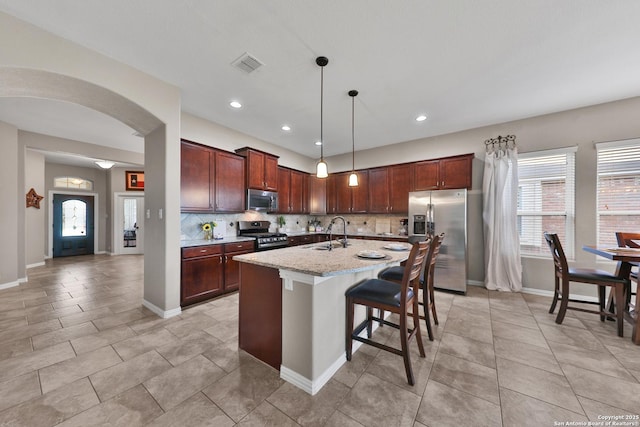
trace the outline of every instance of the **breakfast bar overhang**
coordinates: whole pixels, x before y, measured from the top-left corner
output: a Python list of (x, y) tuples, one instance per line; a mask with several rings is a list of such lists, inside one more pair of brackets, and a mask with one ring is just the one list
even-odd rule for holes
[[(312, 395), (318, 392), (345, 362), (345, 291), (354, 284), (362, 280), (376, 277), (380, 270), (407, 260), (410, 245), (376, 240), (350, 240), (346, 248), (338, 242), (332, 242), (332, 250), (326, 250), (328, 242), (292, 247), (277, 250), (239, 255), (234, 257), (240, 264), (239, 329), (239, 347), (255, 357), (279, 370), (281, 378), (293, 384)], [(355, 320), (363, 320), (365, 316), (364, 307), (357, 307)], [(371, 258), (364, 257), (369, 253)]]

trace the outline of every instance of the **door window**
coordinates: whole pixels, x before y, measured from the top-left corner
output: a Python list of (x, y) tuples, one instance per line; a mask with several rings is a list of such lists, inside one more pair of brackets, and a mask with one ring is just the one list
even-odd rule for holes
[(77, 236), (86, 236), (87, 231), (86, 216), (87, 207), (85, 202), (78, 200), (67, 200), (62, 203), (62, 237)]

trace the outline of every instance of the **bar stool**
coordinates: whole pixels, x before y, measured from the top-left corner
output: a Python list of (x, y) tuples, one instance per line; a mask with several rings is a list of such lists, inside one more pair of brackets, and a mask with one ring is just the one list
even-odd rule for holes
[[(351, 362), (353, 339), (403, 357), (408, 383), (414, 386), (414, 378), (410, 360), (409, 341), (415, 336), (421, 357), (425, 357), (424, 348), (420, 332), (420, 323), (418, 313), (419, 276), (427, 255), (428, 247), (428, 242), (418, 242), (413, 245), (408, 259), (405, 265), (401, 283), (392, 282), (378, 279), (368, 279), (353, 286), (345, 292), (346, 300), (346, 359)], [(401, 349), (396, 348), (371, 340), (372, 328), (373, 321), (381, 322), (386, 325), (399, 329)], [(392, 323), (381, 318), (373, 316), (373, 308), (398, 314), (400, 318), (399, 324)], [(354, 328), (354, 309), (356, 304), (366, 306), (366, 319)], [(413, 329), (409, 328), (407, 322), (409, 315), (413, 321)], [(367, 338), (358, 336), (366, 327), (367, 333)], [(408, 311), (411, 306), (411, 315)]]
[[(422, 290), (422, 300), (418, 303), (424, 307), (424, 315), (419, 317), (425, 321), (430, 342), (434, 339), (429, 313), (430, 311), (436, 325), (439, 324), (436, 311), (434, 287), (434, 274), (436, 259), (444, 238), (444, 232), (428, 240), (429, 244), (429, 250), (420, 275), (420, 283)], [(402, 279), (403, 267), (399, 266), (395, 266), (382, 270), (378, 275), (378, 279), (400, 282)], [(379, 316), (383, 318), (383, 313)]]

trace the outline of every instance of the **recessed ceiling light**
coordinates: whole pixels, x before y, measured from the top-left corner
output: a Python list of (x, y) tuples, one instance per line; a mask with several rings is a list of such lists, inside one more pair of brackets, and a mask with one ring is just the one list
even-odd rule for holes
[(284, 131), (290, 131), (291, 129), (291, 127), (287, 125), (284, 125), (280, 128)]
[(427, 116), (425, 115), (421, 115), (417, 116), (415, 120), (419, 122), (421, 122), (427, 119)]
[(238, 109), (242, 107), (242, 104), (240, 102), (236, 101), (231, 101), (229, 105), (234, 108)]
[(321, 146), (322, 144), (322, 142), (320, 141), (316, 141), (315, 144), (317, 146)]

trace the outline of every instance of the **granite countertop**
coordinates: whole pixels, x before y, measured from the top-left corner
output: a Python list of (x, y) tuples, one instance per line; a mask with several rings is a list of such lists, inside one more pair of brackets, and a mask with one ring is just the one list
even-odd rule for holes
[[(313, 249), (319, 246), (326, 245), (327, 242), (316, 243), (260, 252), (234, 256), (233, 259), (242, 262), (273, 268), (297, 272), (314, 276), (335, 276), (395, 265), (407, 259), (409, 254), (409, 245), (406, 245), (407, 250), (392, 250), (383, 248), (389, 244), (398, 245), (398, 242), (388, 242), (377, 240), (354, 240), (349, 240), (350, 245), (346, 248), (339, 246), (330, 251)], [(386, 255), (381, 259), (364, 259), (357, 256), (359, 252), (364, 250), (369, 251), (373, 250)]]
[(232, 236), (228, 236), (222, 239), (215, 239), (207, 240), (203, 239), (195, 240), (181, 240), (181, 248), (190, 247), (195, 247), (199, 246), (220, 244), (247, 241), (252, 241), (256, 239), (250, 237)]
[[(379, 238), (383, 237), (397, 239), (408, 239), (408, 235), (392, 234), (394, 233), (377, 234), (372, 232), (368, 233), (364, 232), (358, 233), (347, 233), (347, 236), (352, 237), (366, 237)], [(286, 232), (287, 236), (292, 236), (315, 235), (325, 235), (330, 234), (325, 231), (318, 232), (300, 231), (290, 231)], [(344, 234), (340, 232), (338, 233), (332, 233), (332, 235), (338, 238)]]

